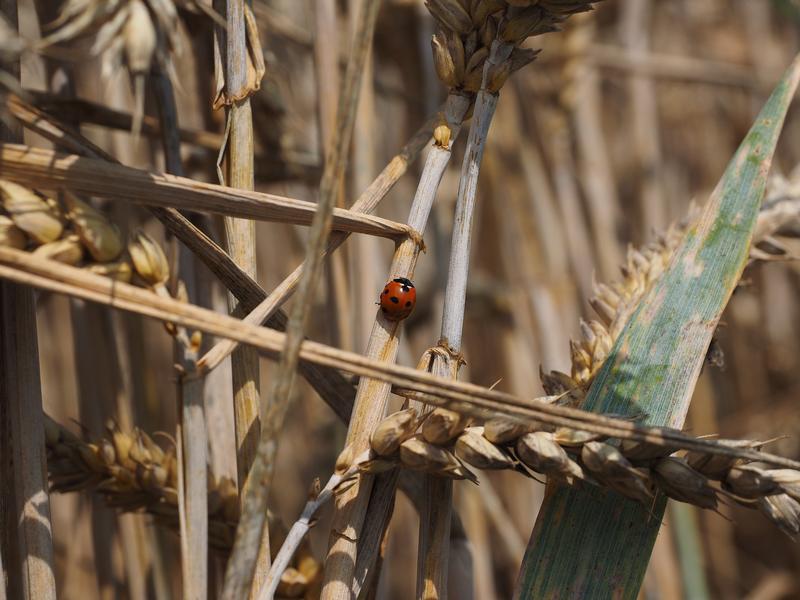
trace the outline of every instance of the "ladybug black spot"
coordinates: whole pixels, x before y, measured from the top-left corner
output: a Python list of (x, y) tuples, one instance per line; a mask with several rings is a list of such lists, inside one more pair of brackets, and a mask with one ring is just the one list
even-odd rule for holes
[(384, 295), (389, 293), (389, 291), (387, 287), (386, 289), (384, 289), (383, 293)]
[(410, 307), (411, 306), (411, 302), (409, 301), (408, 300), (405, 304), (406, 307)]
[(397, 297), (393, 296), (389, 299), (392, 300), (390, 301), (396, 304), (399, 303), (399, 299)]

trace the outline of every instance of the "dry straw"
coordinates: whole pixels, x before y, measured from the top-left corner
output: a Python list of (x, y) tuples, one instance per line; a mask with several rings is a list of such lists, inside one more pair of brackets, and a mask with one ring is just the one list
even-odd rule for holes
[[(253, 307), (266, 297), (266, 293), (255, 280), (245, 272), (214, 242), (175, 209), (150, 207), (150, 212), (163, 223), (166, 229), (187, 246), (224, 285), (247, 307)], [(64, 126), (54, 117), (27, 104), (20, 98), (12, 95), (5, 101), (9, 112), (27, 128), (36, 132), (60, 147), (83, 156), (116, 162), (112, 157), (75, 132)], [(353, 395), (352, 387), (336, 370), (315, 366), (303, 361), (300, 366), (301, 372), (325, 401), (342, 418), (349, 418)], [(409, 162), (424, 142), (425, 132), (425, 126), (387, 167), (365, 194), (371, 197), (370, 190), (384, 195), (405, 170)], [(284, 330), (287, 317), (281, 310), (276, 310), (265, 324), (279, 330)], [(125, 274), (126, 270), (124, 263), (120, 265), (91, 266), (87, 268), (99, 274), (114, 273)]]
[[(300, 353), (301, 359), (331, 366), (357, 374), (391, 383), (394, 391), (436, 406), (454, 407), (459, 411), (483, 419), (490, 415), (499, 416), (536, 426), (540, 424), (591, 432), (604, 436), (657, 444), (671, 444), (684, 449), (729, 456), (791, 468), (800, 468), (800, 463), (783, 457), (733, 446), (717, 441), (693, 437), (669, 428), (647, 427), (629, 421), (550, 403), (545, 399), (526, 399), (468, 383), (436, 377), (419, 370), (385, 363), (313, 342), (303, 342)], [(228, 336), (256, 347), (273, 359), (280, 353), (285, 336), (277, 331), (250, 326), (232, 318), (161, 295), (89, 273), (84, 270), (37, 258), (17, 250), (0, 248), (0, 276), (9, 280), (135, 312), (218, 336)]]
[[(550, 3), (518, 2), (510, 3), (488, 0), (464, 3), (453, 0), (430, 0), (426, 3), (440, 28), (432, 40), (434, 63), (440, 79), (449, 87), (477, 93), (474, 111), (459, 183), (439, 346), (438, 351), (432, 353), (428, 369), (438, 375), (456, 378), (462, 361), (460, 356), (472, 231), (478, 178), (484, 148), (501, 87), (512, 73), (532, 61), (538, 52), (517, 47), (529, 37), (552, 31), (557, 23), (573, 12), (590, 9), (591, 2)], [(446, 595), (452, 498), (451, 482), (426, 479), (427, 497), (421, 513), (417, 589), (418, 597), (434, 598)], [(424, 423), (422, 433), (426, 440), (443, 443), (456, 437), (469, 422), (458, 413), (438, 408)]]
[[(390, 275), (413, 275), (426, 218), (465, 114), (475, 111), (461, 180), (441, 344), (425, 356), (422, 373), (394, 366), (399, 330), (377, 319), (367, 358), (301, 340), (312, 277), (302, 279), (302, 291), (288, 337), (257, 327), (263, 322), (285, 324), (285, 315), (276, 312), (301, 280), (302, 266), (269, 296), (253, 281), (253, 263), (238, 265), (173, 209), (195, 207), (238, 217), (269, 216), (279, 222), (308, 224), (317, 221), (304, 272), (313, 273), (323, 254), (328, 194), (318, 210), (289, 199), (234, 193), (184, 180), (119, 168), (78, 138), (49, 130), (71, 152), (92, 156), (93, 162), (4, 145), (3, 208), (0, 212), (0, 275), (13, 281), (157, 317), (188, 347), (190, 327), (229, 337), (200, 362), (201, 370), (213, 368), (240, 343), (252, 345), (274, 360), (282, 351), (285, 374), (292, 373), (298, 359), (303, 370), (318, 369), (312, 379), (340, 415), (349, 415), (354, 391), (334, 369), (342, 369), (361, 376), (348, 442), (335, 475), (318, 495), (316, 491), (269, 579), (268, 595), (321, 504), (337, 492), (336, 539), (330, 551), (325, 597), (347, 597), (361, 592), (385, 530), (385, 517), (395, 492), (398, 467), (433, 475), (427, 482), (446, 490), (425, 507), (423, 527), (446, 545), (422, 547), (420, 596), (444, 596), (450, 499), (446, 494), (450, 478), (477, 479), (470, 469), (512, 469), (532, 476), (543, 475), (574, 486), (601, 485), (650, 507), (657, 493), (714, 510), (723, 496), (759, 510), (791, 535), (800, 531), (797, 463), (761, 452), (762, 442), (697, 440), (675, 430), (642, 427), (634, 423), (576, 411), (619, 334), (646, 292), (666, 269), (686, 227), (678, 224), (644, 250), (629, 250), (620, 283), (594, 286), (591, 304), (599, 317), (581, 325), (581, 339), (571, 344), (572, 372), (542, 374), (548, 397), (531, 401), (454, 380), (459, 368), (471, 223), (481, 154), (501, 86), (514, 71), (534, 59), (536, 52), (518, 47), (527, 37), (553, 30), (569, 15), (589, 8), (592, 2), (563, 0), (427, 0), (438, 27), (432, 42), (435, 71), (450, 91), (407, 225), (362, 216), (374, 208), (429, 137), (430, 127), (410, 143), (350, 210), (333, 215), (342, 232), (333, 235), (324, 253), (332, 252), (353, 230), (388, 237), (398, 243)], [(134, 78), (138, 104), (133, 127), (140, 127), (143, 81), (155, 63), (167, 63), (178, 42), (179, 25), (173, 2), (138, 0), (122, 3), (69, 0), (48, 43), (96, 33), (95, 51), (104, 53), (108, 65), (125, 62)], [(85, 443), (60, 431), (48, 445), (66, 480), (114, 488), (108, 495), (139, 494), (140, 508), (170, 504), (175, 525), (182, 510), (178, 490), (182, 487), (175, 457), (139, 431), (127, 437), (111, 428), (107, 442)], [(136, 235), (127, 250), (115, 227), (80, 194), (134, 200), (119, 185), (119, 180), (156, 199), (154, 213), (197, 252), (241, 302), (243, 323), (175, 300), (164, 292), (170, 268), (159, 246), (149, 238)], [(243, 1), (227, 3), (238, 8), (239, 73), (244, 91), (218, 78), (216, 104), (236, 104), (257, 87), (263, 68), (254, 19)], [(766, 202), (751, 259), (786, 258), (790, 251), (782, 236), (794, 236), (789, 225), (798, 216), (798, 203), (779, 198)], [(408, 396), (414, 406), (382, 420), (390, 390)], [(230, 151), (252, 161), (252, 150), (231, 124)], [(341, 179), (343, 163), (329, 160), (326, 193)], [(226, 507), (235, 486), (211, 481), (209, 513), (214, 523), (216, 487), (226, 486)], [(285, 404), (271, 422), (272, 455)], [(180, 5), (209, 12), (204, 3)], [(289, 374), (279, 395), (288, 398)], [(341, 154), (348, 144), (332, 144)], [(362, 544), (356, 557), (354, 537)], [(131, 280), (147, 290), (125, 285)], [(250, 546), (246, 560), (256, 559)], [(60, 193), (50, 199), (41, 191)]]
[[(255, 184), (254, 137), (251, 97), (260, 87), (266, 68), (257, 25), (249, 3), (242, 0), (215, 1), (214, 7), (226, 15), (225, 23), (214, 29), (215, 95), (213, 101), (214, 110), (225, 106), (226, 118), (225, 138), (219, 150), (217, 171), (220, 183), (228, 183), (231, 187), (252, 190)], [(255, 455), (261, 423), (260, 372), (257, 354), (251, 349), (242, 348), (231, 359), (238, 482), (242, 502)], [(230, 257), (249, 276), (255, 278), (257, 272), (255, 223), (251, 220), (226, 217), (224, 221), (226, 249)], [(256, 580), (263, 580), (269, 561), (269, 542), (268, 529), (264, 527), (258, 564), (255, 574)], [(242, 316), (247, 309), (232, 293), (227, 296), (231, 314)], [(222, 169), (223, 158), (226, 174)]]
[[(42, 393), (34, 290), (0, 281), (0, 370), (0, 395), (4, 398), (0, 412), (0, 454), (2, 458), (2, 478), (6, 485), (0, 508), (2, 523), (2, 563), (8, 574), (8, 592), (11, 597), (56, 599), (55, 562), (49, 500), (43, 467)], [(20, 54), (26, 45), (15, 32), (18, 27), (17, 0), (4, 0), (0, 6), (0, 84), (7, 84), (12, 89), (19, 89), (21, 80)], [(55, 239), (57, 227), (49, 210), (36, 210), (36, 223), (29, 223), (24, 214), (18, 212), (11, 218), (18, 230), (6, 225), (6, 236), (20, 244), (20, 221), (25, 221), (36, 234)], [(22, 131), (0, 118), (0, 143), (21, 141)], [(6, 595), (6, 578), (4, 570), (0, 582), (0, 595)], [(6, 185), (1, 200), (4, 206), (15, 199), (8, 198)], [(41, 204), (34, 202), (35, 209), (41, 209)]]
[(320, 189), (320, 199), (311, 228), (304, 269), (300, 278), (297, 301), (292, 310), (276, 375), (273, 383), (271, 403), (265, 418), (257, 453), (250, 475), (255, 483), (247, 490), (241, 523), (238, 529), (234, 550), (226, 570), (223, 598), (240, 598), (247, 588), (251, 596), (258, 593), (262, 582), (250, 575), (257, 557), (256, 544), (264, 525), (263, 518), (266, 508), (278, 438), (289, 404), (302, 342), (315, 288), (320, 275), (325, 248), (330, 234), (337, 191), (347, 165), (363, 71), (368, 51), (371, 46), (380, 3), (376, 0), (366, 0), (361, 6), (353, 38), (353, 47), (340, 93), (336, 127), (331, 139)]
[[(305, 225), (310, 224), (316, 211), (314, 203), (257, 192), (229, 188), (165, 174), (151, 173), (103, 161), (59, 154), (52, 151), (18, 145), (2, 144), (0, 155), (4, 169), (4, 177), (10, 181), (27, 187), (44, 190), (69, 190), (75, 193), (103, 197), (115, 201), (126, 201), (155, 207), (174, 208), (197, 212), (207, 212), (253, 219)], [(334, 229), (378, 236), (396, 240), (414, 234), (406, 225), (344, 209), (334, 209), (333, 220)]]
[[(424, 230), (440, 182), (451, 155), (450, 143), (457, 137), (461, 122), (468, 107), (469, 100), (460, 94), (450, 94), (445, 105), (444, 122), (435, 131), (436, 143), (430, 151), (409, 214), (408, 225), (418, 232)], [(327, 553), (334, 561), (326, 570), (326, 593), (338, 595), (349, 589), (356, 562), (356, 548), (352, 540), (360, 537), (358, 533), (362, 526), (372, 481), (364, 478), (359, 484), (338, 497), (335, 527), (350, 530), (353, 535), (336, 539)], [(357, 452), (367, 448), (369, 434), (384, 415), (391, 387), (384, 382), (362, 378), (359, 383), (346, 443), (352, 444)], [(365, 354), (367, 357), (386, 362), (393, 362), (398, 348), (398, 323), (388, 321), (378, 310)], [(399, 277), (413, 278), (416, 262), (421, 249), (420, 244), (409, 239), (396, 247), (387, 279)], [(370, 535), (379, 538), (382, 532), (375, 530)]]

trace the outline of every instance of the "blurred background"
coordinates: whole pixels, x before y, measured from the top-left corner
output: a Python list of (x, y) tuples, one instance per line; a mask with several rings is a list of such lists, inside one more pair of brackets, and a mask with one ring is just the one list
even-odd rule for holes
[[(569, 338), (577, 335), (580, 316), (588, 317), (592, 280), (615, 280), (628, 245), (645, 243), (685, 213), (691, 200), (703, 204), (775, 82), (800, 48), (800, 2), (785, 0), (604, 0), (594, 12), (569, 19), (563, 31), (534, 38), (543, 53), (503, 87), (481, 174), (466, 313), (464, 379), (524, 396), (542, 395), (538, 369), (569, 371)], [(45, 406), (49, 415), (78, 434), (101, 435), (107, 418), (154, 433), (175, 431), (175, 401), (172, 342), (159, 323), (45, 294), (39, 295), (39, 338)], [(314, 201), (321, 171), (323, 141), (336, 108), (339, 63), (347, 56), (354, 2), (345, 0), (254, 0), (268, 73), (254, 102), (257, 189)], [(770, 448), (777, 453), (800, 459), (799, 266), (775, 261), (750, 268), (725, 314), (718, 336), (723, 366), (706, 366), (697, 387), (686, 427), (693, 433), (752, 438), (783, 437)], [(800, 548), (756, 512), (725, 505), (717, 514), (670, 505), (642, 592), (642, 598), (745, 598), (761, 600), (800, 597)], [(444, 100), (445, 91), (433, 69), (429, 43), (434, 24), (421, 0), (385, 0), (361, 97), (343, 205), (348, 206)], [(155, 527), (147, 516), (115, 513), (99, 497), (79, 493), (53, 495), (59, 586), (64, 598), (177, 598), (180, 572), (175, 534)], [(127, 165), (164, 170), (160, 139), (146, 135), (136, 147), (127, 131), (133, 100), (127, 74), (101, 78), (99, 60), (87, 60), (90, 39), (58, 57), (25, 57), (21, 79), (25, 88), (44, 92), (62, 116)], [(476, 599), (508, 598), (542, 498), (543, 486), (510, 472), (482, 473), (480, 486), (456, 482), (456, 504), (473, 552)], [(393, 249), (390, 241), (353, 236), (331, 261), (308, 336), (359, 353), (365, 347)], [(343, 443), (345, 427), (303, 381), (281, 441), (271, 510), (287, 525), (298, 516), (315, 476), (326, 480)], [(212, 25), (207, 17), (181, 10), (183, 49), (174, 59), (180, 126), (193, 134), (182, 150), (187, 177), (216, 182), (215, 164), (225, 116), (212, 110), (213, 84)], [(412, 366), (438, 339), (452, 219), (464, 143), (460, 138), (435, 206), (415, 279), (419, 301), (403, 335), (399, 362)], [(413, 598), (417, 517), (409, 501), (400, 496), (394, 513), (378, 597)], [(305, 228), (258, 223), (258, 280), (268, 292), (299, 264), (304, 253)], [(215, 372), (206, 389), (214, 476), (236, 477), (229, 366)], [(406, 219), (423, 159), (419, 158), (379, 207), (376, 214), (398, 221)], [(800, 160), (800, 122), (796, 108), (787, 121), (773, 171), (790, 179)], [(19, 0), (21, 31), (34, 40), (58, 14), (59, 1)], [(140, 208), (109, 203), (112, 218), (129, 232), (141, 226), (163, 240), (162, 227)], [(206, 303), (225, 311), (225, 293), (208, 274), (200, 278)], [(316, 557), (325, 556), (328, 512), (310, 537)], [(267, 391), (273, 365), (262, 360), (262, 390)], [(28, 135), (26, 143), (47, 147), (45, 141)], [(158, 115), (149, 95), (145, 114)]]

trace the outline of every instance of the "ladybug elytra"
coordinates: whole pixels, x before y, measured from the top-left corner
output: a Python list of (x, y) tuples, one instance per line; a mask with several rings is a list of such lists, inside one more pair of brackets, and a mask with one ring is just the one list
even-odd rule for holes
[(399, 321), (406, 318), (413, 311), (416, 301), (416, 290), (413, 283), (408, 278), (395, 278), (385, 284), (384, 288), (381, 294), (379, 303), (381, 311), (385, 318), (392, 321)]

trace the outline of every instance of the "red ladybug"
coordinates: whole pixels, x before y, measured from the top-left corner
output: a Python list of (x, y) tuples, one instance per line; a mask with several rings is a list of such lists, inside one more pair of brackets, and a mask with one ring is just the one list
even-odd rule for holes
[(408, 317), (413, 310), (416, 302), (416, 291), (413, 283), (408, 278), (396, 278), (386, 283), (383, 291), (380, 296), (380, 305), (381, 311), (385, 318), (391, 321), (399, 321)]

